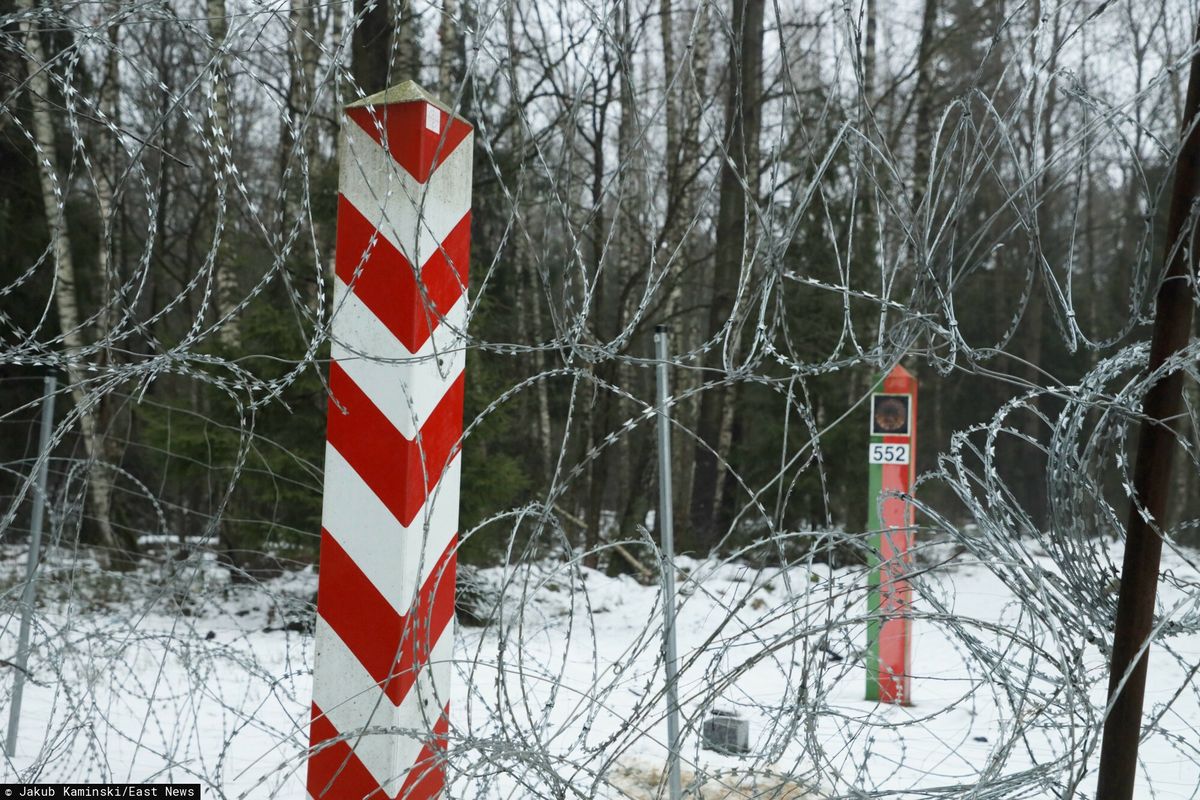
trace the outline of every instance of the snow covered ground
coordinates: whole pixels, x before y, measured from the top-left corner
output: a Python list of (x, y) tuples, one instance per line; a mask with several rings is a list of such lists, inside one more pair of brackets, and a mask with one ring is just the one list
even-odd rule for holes
[[(972, 796), (976, 797), (1091, 797), (1107, 673), (1103, 630), (1086, 641), (1070, 641), (1036, 601), (1018, 599), (1001, 578), (1005, 571), (942, 547), (926, 551), (918, 591), (912, 708), (864, 702), (865, 603), (862, 570), (813, 564), (759, 569), (740, 564), (681, 560), (679, 644), (684, 722), (684, 781), (696, 797)], [(255, 585), (232, 584), (226, 571), (203, 555), (126, 575), (102, 574), (58, 552), (44, 571), (17, 756), (0, 767), (0, 781), (146, 780), (207, 783), (216, 797), (302, 797), (311, 679), (311, 637), (305, 630), (317, 577), (309, 570)], [(486, 628), (458, 628), (454, 693), (450, 797), (656, 797), (666, 756), (659, 588), (571, 566), (542, 562), (521, 568), (483, 570), (479, 580), (502, 597), (496, 621)], [(1200, 681), (1200, 635), (1176, 632), (1153, 649), (1147, 706), (1157, 709), (1158, 723), (1142, 745), (1138, 797), (1200, 797)], [(751, 722), (752, 753), (743, 758), (700, 749), (699, 723), (713, 709), (736, 712)], [(1176, 615), (1197, 613), (1196, 572), (1181, 556), (1168, 553), (1160, 606)], [(0, 654), (9, 658), (16, 648), (19, 548), (4, 550)], [(0, 668), (0, 697), (8, 709), (13, 670)], [(1061, 570), (1047, 554), (1033, 566), (1049, 577)]]

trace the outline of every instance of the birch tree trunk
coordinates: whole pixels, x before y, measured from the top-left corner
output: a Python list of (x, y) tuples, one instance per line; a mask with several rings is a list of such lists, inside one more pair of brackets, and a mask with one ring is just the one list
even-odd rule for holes
[(80, 317), (75, 270), (65, 210), (65, 187), (58, 177), (56, 165), (57, 139), (49, 103), (50, 85), (41, 39), (30, 18), (32, 0), (18, 0), (17, 9), (23, 13), (19, 26), (25, 46), (25, 60), (29, 76), (28, 93), (42, 198), (54, 262), (54, 288), (55, 304), (65, 352), (66, 369), (73, 401), (78, 411), (82, 436), (88, 459), (88, 491), (94, 519), (101, 543), (115, 554), (123, 550), (112, 525), (112, 485), (98, 422), (102, 401), (99, 395), (85, 393), (86, 378), (81, 365), (85, 343)]
[[(292, 0), (289, 11), (291, 26), (291, 70), (289, 92), (292, 117), (295, 121), (304, 116), (300, 111), (309, 111), (316, 101), (316, 72), (319, 56), (318, 46), (319, 28), (313, 8), (302, 0)], [(303, 134), (297, 138), (310, 165), (317, 152), (317, 121), (310, 118), (305, 124)]]
[[(114, 180), (119, 171), (118, 158), (119, 142), (115, 136), (109, 142), (108, 131), (102, 131), (97, 149), (96, 191), (101, 231), (101, 239), (98, 249), (98, 270), (103, 282), (103, 289), (96, 339), (104, 347), (104, 361), (111, 364), (114, 358), (113, 350), (108, 344), (110, 332), (114, 329), (117, 304), (115, 295), (119, 279), (115, 272), (115, 266), (119, 261), (116, 219)], [(119, 61), (118, 25), (110, 24), (108, 28), (108, 47), (99, 96), (101, 116), (111, 125), (118, 125)], [(120, 11), (119, 4), (110, 1), (105, 4), (105, 12), (112, 15)]]
[[(677, 242), (678, 254), (674, 269), (681, 272), (700, 260), (700, 248), (696, 243), (699, 237), (687, 233), (697, 214), (695, 182), (701, 171), (701, 155), (699, 139), (703, 100), (708, 94), (708, 74), (711, 51), (711, 22), (706, 1), (690, 7), (689, 29), (679, 88), (679, 144), (681, 155), (675, 165), (677, 172), (668, 177), (670, 197), (678, 197), (678, 211), (668, 217), (668, 225), (677, 224), (679, 228), (670, 228), (662, 235), (668, 248), (672, 242)], [(678, 319), (674, 347), (677, 352), (692, 351), (699, 345), (704, 320), (695, 313), (681, 313), (680, 304), (683, 299), (684, 275), (673, 278), (665, 318), (673, 321)], [(674, 371), (672, 387), (676, 396), (690, 395), (689, 400), (678, 405), (672, 414), (682, 429), (695, 430), (699, 413), (699, 397), (694, 393), (704, 376), (696, 369)], [(674, 505), (676, 519), (689, 520), (693, 494), (695, 448), (679, 445), (674, 449), (677, 462)], [(690, 547), (692, 538), (688, 532), (678, 543), (683, 550)], [(674, 16), (663, 21), (664, 28), (674, 28)], [(663, 37), (673, 36), (673, 31), (663, 30)], [(680, 533), (689, 529), (681, 526)]]
[[(644, 265), (649, 259), (649, 244), (641, 211), (650, 205), (647, 178), (649, 166), (644, 149), (637, 145), (642, 140), (644, 119), (639, 116), (639, 101), (643, 100), (635, 86), (635, 43), (631, 10), (627, 4), (621, 8), (619, 63), (621, 67), (620, 100), (621, 110), (618, 131), (618, 161), (623, 167), (619, 174), (617, 211), (615, 215), (617, 258), (610, 266), (616, 270), (618, 292), (615, 298), (617, 316), (614, 333), (621, 336), (635, 318), (650, 277)], [(633, 526), (645, 516), (647, 496), (645, 490), (652, 436), (623, 436), (607, 455), (606, 470), (624, 478), (617, 483), (616, 514), (616, 534), (621, 537), (632, 533)], [(650, 371), (637, 368), (622, 358), (615, 371), (618, 384), (638, 396), (653, 396), (653, 384), (647, 381)], [(628, 400), (613, 398), (617, 412), (614, 426), (639, 412)], [(623, 345), (620, 352), (628, 352), (630, 347), (639, 348), (641, 356), (650, 338), (635, 335)], [(648, 78), (643, 78), (641, 86), (650, 85)]]
[[(282, 225), (277, 233), (285, 239), (293, 234), (295, 222), (302, 214), (306, 219), (291, 246), (298, 281), (292, 285), (292, 291), (299, 295), (314, 319), (319, 312), (320, 282), (332, 280), (334, 265), (331, 244), (334, 238), (335, 220), (312, 215), (311, 206), (298, 208), (295, 195), (306, 191), (327, 166), (319, 149), (320, 110), (316, 88), (316, 73), (319, 57), (318, 45), (324, 25), (311, 5), (301, 0), (290, 0), (289, 11), (290, 31), (287, 124), (281, 126), (278, 169)], [(311, 236), (306, 229), (311, 222)]]
[[(233, 176), (234, 168), (232, 158), (230, 117), (225, 49), (228, 30), (225, 0), (206, 0), (206, 12), (213, 51), (212, 83), (214, 104), (211, 121), (213, 141), (217, 151), (213, 161), (218, 180)], [(227, 245), (229, 218), (228, 200), (223, 197), (218, 210), (215, 256), (216, 310), (218, 319), (233, 313), (240, 299), (237, 273), (232, 262), (230, 249)], [(231, 351), (237, 350), (240, 340), (240, 325), (235, 315), (221, 322), (217, 332), (219, 341)]]

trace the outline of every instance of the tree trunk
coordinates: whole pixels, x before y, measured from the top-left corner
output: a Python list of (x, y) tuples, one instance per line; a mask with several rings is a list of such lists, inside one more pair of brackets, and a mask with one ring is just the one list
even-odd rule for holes
[(876, 93), (875, 80), (876, 65), (877, 61), (876, 52), (877, 8), (876, 0), (866, 0), (865, 38), (863, 71), (864, 83), (863, 102), (865, 109), (869, 111), (872, 107)]
[(396, 17), (394, 24), (396, 33), (396, 68), (398, 74), (393, 77), (392, 84), (407, 80), (421, 81), (422, 54), (420, 46), (420, 21), (414, 9), (413, 0), (396, 0), (394, 5)]
[(358, 90), (369, 96), (386, 88), (392, 79), (390, 57), (394, 30), (388, 10), (389, 1), (353, 0), (356, 24), (352, 34), (352, 74)]
[[(112, 524), (111, 505), (112, 489), (110, 471), (106, 462), (103, 435), (98, 423), (103, 401), (101, 396), (86, 394), (85, 387), (86, 378), (81, 363), (85, 344), (80, 318), (75, 268), (72, 256), (65, 207), (66, 188), (60, 181), (55, 164), (57, 153), (57, 139), (49, 103), (50, 87), (41, 40), (27, 13), (18, 23), (25, 43), (26, 65), (29, 75), (28, 92), (42, 197), (55, 265), (55, 304), (65, 352), (66, 369), (73, 401), (78, 411), (82, 436), (88, 459), (88, 489), (94, 519), (101, 543), (115, 555), (123, 550), (136, 551), (136, 539), (124, 536), (125, 542), (119, 539)], [(18, 11), (31, 12), (31, 0), (17, 0)], [(128, 565), (127, 559), (117, 559), (116, 566)]]
[[(598, 387), (612, 382), (612, 363), (601, 355), (599, 362), (591, 365), (594, 382), (584, 390), (592, 393), (594, 402), (584, 404), (581, 410), (586, 434), (583, 458), (587, 459), (584, 545), (586, 553), (583, 560), (585, 566), (596, 568), (598, 559), (596, 549), (602, 534), (601, 523), (605, 490), (609, 475), (598, 459), (590, 457), (601, 445), (610, 421), (611, 395), (608, 390)], [(609, 282), (605, 270), (604, 253), (608, 230), (604, 211), (606, 162), (604, 149), (608, 110), (611, 102), (613, 76), (610, 70), (603, 96), (598, 90), (595, 99), (595, 123), (592, 130), (591, 221), (591, 258), (594, 272), (591, 301), (581, 310), (591, 318), (591, 333), (596, 341), (605, 341), (607, 328), (601, 314), (609, 307), (605, 300)]]
[[(1040, 386), (1043, 382), (1042, 365), (1046, 324), (1046, 306), (1051, 300), (1049, 291), (1042, 291), (1045, 284), (1044, 270), (1049, 269), (1060, 247), (1053, 234), (1057, 211), (1057, 198), (1053, 196), (1054, 174), (1050, 168), (1053, 151), (1053, 121), (1056, 108), (1056, 84), (1053, 78), (1056, 68), (1059, 49), (1061, 11), (1055, 11), (1053, 37), (1046, 74), (1051, 76), (1040, 121), (1037, 116), (1038, 102), (1036, 83), (1031, 87), (1028, 110), (1031, 135), (1030, 161), (1032, 167), (1042, 169), (1037, 184), (1038, 201), (1034, 216), (1034, 229), (1031, 233), (1032, 264), (1034, 271), (1026, 315), (1024, 378), (1030, 386)], [(1043, 526), (1048, 510), (1047, 504), (1044, 455), (1028, 446), (1029, 452), (1023, 454), (1018, 473), (1024, 477), (1026, 510), (1035, 525)], [(1046, 435), (1038, 414), (1040, 410), (1040, 396), (1034, 396), (1021, 429), (1034, 442)], [(1040, 0), (1035, 0), (1031, 7), (1031, 25), (1037, 28), (1041, 24), (1042, 6)], [(1031, 66), (1036, 76), (1038, 64), (1037, 48), (1041, 36), (1032, 36), (1030, 46)]]
[(917, 79), (915, 88), (916, 98), (916, 115), (914, 124), (913, 207), (914, 216), (919, 216), (929, 176), (931, 157), (931, 139), (933, 96), (933, 63), (932, 54), (938, 14), (939, 0), (926, 0), (923, 12), (916, 67)]
[[(518, 272), (518, 296), (527, 297), (524, 306), (528, 313), (529, 332), (525, 343), (535, 348), (530, 355), (534, 375), (544, 374), (547, 368), (546, 352), (540, 346), (544, 330), (542, 310), (542, 293), (538, 273), (533, 260), (525, 251), (523, 236), (517, 235), (512, 238), (512, 258)], [(543, 379), (536, 382), (533, 388), (534, 396), (533, 412), (535, 417), (539, 461), (546, 487), (551, 485), (559, 448), (553, 445), (548, 382)], [(509, 62), (509, 80), (515, 95), (520, 95), (521, 52), (514, 51)], [(505, 33), (508, 41), (516, 41), (515, 10), (512, 4), (507, 4), (504, 14)], [(524, 154), (526, 145), (526, 126), (516, 123), (513, 128), (513, 151)], [(466, 72), (465, 37), (458, 36), (457, 43), (462, 49), (463, 76)], [(472, 4), (468, 1), (461, 6), (464, 17), (471, 16)], [(512, 108), (509, 113), (520, 114), (522, 109)], [(467, 106), (469, 97), (463, 96), (463, 105)], [(564, 432), (563, 447), (569, 432)]]
[[(320, 33), (318, 22), (310, 5), (300, 0), (292, 0), (289, 14), (292, 28), (291, 43), (292, 63), (290, 93), (292, 112), (309, 112), (316, 101), (317, 89), (316, 71), (318, 66)], [(305, 128), (300, 140), (307, 158), (312, 159), (317, 155), (317, 119), (309, 119), (305, 124)]]
[[(335, 260), (321, 256), (331, 252), (336, 227), (334, 219), (314, 216), (295, 206), (296, 189), (306, 191), (314, 176), (322, 174), (328, 165), (322, 157), (319, 145), (320, 110), (317, 106), (316, 75), (319, 58), (319, 43), (324, 24), (310, 5), (302, 0), (290, 0), (289, 15), (291, 30), (289, 50), (288, 124), (281, 126), (278, 169), (281, 226), (277, 233), (280, 243), (290, 241), (293, 269), (289, 269), (290, 288), (314, 316), (319, 312), (319, 281), (332, 281)], [(294, 229), (298, 219), (304, 219), (300, 231)], [(306, 228), (311, 220), (311, 236)]]
[[(756, 191), (758, 163), (757, 146), (761, 124), (761, 101), (764, 0), (731, 0), (732, 36), (730, 50), (725, 146), (727, 155), (721, 170), (712, 295), (707, 330), (708, 337), (716, 337), (717, 344), (707, 353), (703, 364), (711, 370), (719, 370), (722, 339), (729, 350), (736, 351), (736, 328), (731, 324), (736, 289), (748, 254), (747, 194)], [(696, 549), (706, 552), (718, 543), (722, 527), (720, 493), (723, 488), (729, 433), (732, 429), (733, 393), (728, 386), (719, 386), (702, 393), (697, 430), (691, 512), (692, 532)]]
[[(914, 144), (912, 209), (913, 227), (917, 234), (912, 238), (917, 248), (915, 274), (920, 274), (929, 255), (925, 250), (923, 204), (930, 175), (931, 157), (931, 135), (933, 104), (933, 46), (937, 23), (939, 0), (925, 0), (917, 55), (915, 92), (916, 112), (914, 124)], [(922, 406), (933, 412), (920, 415), (921, 430), (925, 431), (924, 444), (917, 452), (918, 469), (922, 470), (933, 466), (938, 452), (949, 444), (943, 395), (950, 389), (948, 383), (931, 370), (930, 380), (922, 390), (928, 402)]]
[(440, 50), (438, 64), (438, 77), (437, 86), (444, 102), (453, 103), (452, 93), (456, 92), (461, 85), (465, 71), (465, 38), (458, 0), (443, 0), (443, 6), (439, 29)]
[[(701, 99), (708, 96), (707, 80), (711, 50), (711, 21), (707, 15), (708, 3), (700, 3), (692, 9), (687, 51), (691, 60), (681, 72), (680, 101), (680, 155), (676, 175), (669, 177), (670, 197), (678, 196), (678, 212), (667, 218), (676, 220), (679, 226), (678, 240), (672, 238), (675, 234), (669, 230), (663, 234), (664, 242), (678, 241), (678, 257), (672, 268), (680, 272), (701, 260), (700, 236), (685, 233), (696, 215), (696, 193), (692, 187), (701, 170), (699, 134), (702, 115)], [(673, 504), (677, 523), (676, 542), (681, 553), (693, 548), (694, 541), (689, 526), (694, 474), (695, 449), (688, 438), (674, 448), (676, 488)], [(679, 274), (672, 281), (665, 318), (678, 323), (672, 325), (674, 352), (693, 351), (700, 343), (702, 320), (696, 312), (680, 313), (679, 304), (684, 298), (685, 276)], [(696, 430), (699, 411), (699, 397), (694, 393), (704, 379), (702, 373), (694, 369), (673, 371), (672, 393), (678, 397), (689, 395), (689, 400), (676, 405), (673, 416), (681, 430)]]
[(371, 0), (354, 0), (355, 19), (359, 20), (352, 34), (352, 73), (358, 89), (368, 96), (405, 80), (420, 80), (421, 55), (419, 41), (418, 21), (413, 11), (411, 0), (378, 0), (364, 13)]
[[(520, 343), (531, 348), (530, 359), (533, 375), (539, 375), (545, 371), (545, 354), (538, 346), (541, 328), (540, 298), (537, 289), (536, 271), (525, 254), (522, 239), (514, 235), (509, 244), (508, 262), (514, 265), (517, 279), (515, 290), (515, 313)], [(535, 447), (542, 472), (542, 477), (548, 486), (552, 475), (554, 461), (546, 382), (542, 380), (536, 382), (531, 389), (532, 395), (529, 401), (530, 411), (534, 419)]]
[[(234, 175), (231, 147), (232, 136), (225, 51), (228, 28), (225, 0), (206, 0), (206, 12), (214, 53), (214, 65), (212, 70), (213, 110), (211, 131), (216, 152), (212, 159), (218, 182)], [(228, 193), (219, 196), (218, 225), (215, 257), (216, 302), (215, 306), (219, 325), (217, 332), (218, 340), (232, 355), (240, 343), (240, 324), (234, 311), (240, 300), (237, 271), (232, 263), (231, 250), (227, 245), (230, 227)]]
[[(106, 130), (98, 132), (96, 183), (97, 205), (100, 219), (101, 237), (98, 249), (98, 272), (102, 280), (101, 310), (98, 318), (96, 339), (104, 349), (104, 360), (108, 365), (113, 362), (114, 354), (109, 342), (109, 336), (116, 322), (116, 289), (120, 279), (115, 273), (118, 261), (116, 228), (117, 216), (113, 181), (119, 173), (118, 159), (119, 141)], [(99, 104), (101, 115), (110, 125), (118, 125), (119, 60), (118, 26), (111, 23), (108, 27), (108, 45), (105, 61), (105, 70), (99, 93)], [(108, 1), (105, 6), (106, 13), (113, 14), (119, 11), (119, 5)]]
[[(625, 67), (621, 72), (620, 98), (621, 110), (618, 137), (617, 158), (622, 167), (619, 177), (616, 216), (617, 260), (612, 264), (617, 276), (616, 318), (613, 330), (615, 341), (637, 319), (638, 308), (651, 278), (645, 264), (649, 257), (649, 241), (638, 211), (651, 205), (646, 177), (649, 166), (637, 144), (640, 138), (638, 104), (633, 67), (635, 52), (630, 8), (626, 3), (621, 10), (620, 63)], [(645, 497), (649, 443), (655, 441), (651, 435), (624, 435), (607, 456), (607, 471), (624, 477), (617, 484), (619, 494), (615, 505), (616, 533), (619, 538), (630, 535)], [(653, 397), (653, 381), (647, 381), (650, 371), (636, 367), (626, 359), (620, 359), (615, 370), (618, 384), (636, 397)], [(635, 417), (641, 410), (625, 399), (614, 397), (613, 433), (622, 420)], [(627, 343), (639, 356), (648, 353), (650, 337), (635, 334)], [(653, 321), (643, 317), (639, 322), (643, 325)]]

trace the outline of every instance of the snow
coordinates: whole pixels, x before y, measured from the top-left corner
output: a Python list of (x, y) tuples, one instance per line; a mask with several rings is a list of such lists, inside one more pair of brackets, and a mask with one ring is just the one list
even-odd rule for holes
[[(931, 547), (917, 588), (912, 707), (885, 706), (863, 701), (864, 575), (860, 568), (795, 563), (786, 569), (680, 559), (679, 623), (684, 783), (694, 797), (828, 797), (875, 791), (900, 797), (945, 791), (959, 797), (981, 782), (993, 797), (1056, 797), (1078, 781), (1076, 796), (1092, 796), (1107, 673), (1103, 630), (1092, 644), (1065, 641), (1007, 588), (997, 567)], [(0, 767), (0, 781), (199, 781), (214, 788), (213, 797), (302, 797), (311, 683), (312, 640), (306, 631), (317, 577), (310, 569), (257, 584), (237, 584), (208, 554), (124, 575), (104, 574), (68, 553), (56, 553), (44, 566), (17, 756)], [(666, 759), (660, 587), (547, 560), (516, 568), (480, 569), (479, 580), (501, 598), (491, 626), (457, 629), (450, 797), (656, 797)], [(1191, 673), (1200, 661), (1200, 634), (1175, 633), (1153, 647), (1146, 703), (1161, 718), (1142, 744), (1137, 797), (1200, 797), (1200, 688)], [(702, 750), (696, 730), (711, 709), (734, 711), (751, 722), (752, 754), (743, 758)], [(3, 550), (1, 654), (15, 653), (23, 551)], [(1166, 552), (1159, 607), (1195, 612), (1195, 572), (1182, 557)], [(1045, 554), (1035, 564), (1048, 576), (1060, 568)], [(6, 709), (14, 670), (0, 672)]]

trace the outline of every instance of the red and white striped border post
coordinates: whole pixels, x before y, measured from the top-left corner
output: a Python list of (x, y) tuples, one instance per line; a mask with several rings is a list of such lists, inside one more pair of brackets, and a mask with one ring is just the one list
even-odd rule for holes
[(332, 353), (315, 651), (311, 740), (307, 785), (312, 800), (361, 800), (365, 797), (426, 800), (442, 793), (448, 727), (462, 430), (473, 129), (410, 81), (347, 106), (342, 126)]

